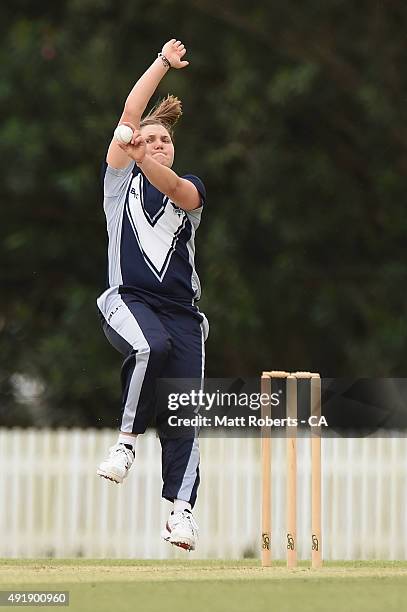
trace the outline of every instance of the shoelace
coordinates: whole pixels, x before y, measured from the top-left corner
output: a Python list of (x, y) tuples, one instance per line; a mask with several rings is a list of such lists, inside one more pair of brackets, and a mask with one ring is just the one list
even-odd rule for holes
[(131, 464), (131, 460), (133, 457), (134, 453), (122, 445), (116, 445), (110, 448), (110, 455), (112, 456), (117, 454), (121, 454), (125, 460), (126, 462), (126, 467), (127, 467)]
[(198, 527), (191, 513), (185, 512), (178, 512), (174, 517), (175, 521), (174, 519), (173, 527), (177, 526), (180, 523), (184, 520), (188, 520), (190, 523), (191, 528), (196, 532), (198, 532)]

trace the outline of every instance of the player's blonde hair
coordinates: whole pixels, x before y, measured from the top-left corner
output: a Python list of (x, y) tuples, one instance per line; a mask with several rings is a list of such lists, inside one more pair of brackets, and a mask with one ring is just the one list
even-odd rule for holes
[(167, 97), (159, 101), (140, 122), (140, 127), (144, 127), (146, 125), (150, 125), (159, 124), (166, 128), (173, 139), (174, 133), (174, 127), (178, 120), (182, 114), (182, 104), (180, 99), (170, 94)]

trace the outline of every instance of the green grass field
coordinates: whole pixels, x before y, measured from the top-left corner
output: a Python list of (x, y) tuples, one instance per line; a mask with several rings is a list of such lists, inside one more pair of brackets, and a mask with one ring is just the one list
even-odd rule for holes
[[(0, 562), (0, 590), (19, 589), (70, 590), (70, 611), (122, 612), (129, 610), (133, 612), (253, 612), (263, 611), (290, 612), (401, 612), (407, 606), (407, 562), (359, 562), (327, 563), (322, 570), (313, 570), (302, 564), (294, 570), (287, 570), (282, 563), (270, 568), (261, 568), (259, 560), (227, 561), (171, 561), (47, 559), (28, 560), (4, 559)], [(4, 610), (13, 609), (7, 606)]]

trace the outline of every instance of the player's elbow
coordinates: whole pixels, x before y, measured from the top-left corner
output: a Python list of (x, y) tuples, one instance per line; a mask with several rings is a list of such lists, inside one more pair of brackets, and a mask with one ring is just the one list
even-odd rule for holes
[(171, 201), (178, 206), (186, 211), (190, 211), (200, 207), (201, 203), (199, 194), (195, 186), (189, 181), (178, 177), (173, 189), (172, 188), (171, 193), (167, 194)]

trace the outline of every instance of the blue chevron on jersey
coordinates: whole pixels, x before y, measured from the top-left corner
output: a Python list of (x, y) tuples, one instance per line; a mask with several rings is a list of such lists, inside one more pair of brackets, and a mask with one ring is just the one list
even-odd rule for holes
[[(137, 199), (137, 193), (130, 193), (126, 203), (126, 212), (140, 249), (147, 264), (158, 279), (162, 281), (168, 267), (172, 253), (175, 249), (178, 237), (188, 221), (184, 210), (182, 216), (176, 214), (173, 207), (168, 206), (170, 199), (164, 195), (162, 206), (152, 218), (145, 208), (141, 188)], [(138, 175), (133, 182), (142, 176)]]

